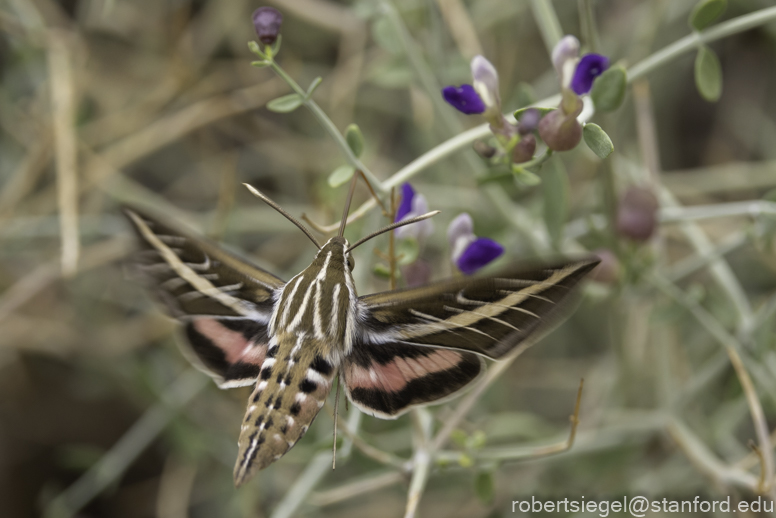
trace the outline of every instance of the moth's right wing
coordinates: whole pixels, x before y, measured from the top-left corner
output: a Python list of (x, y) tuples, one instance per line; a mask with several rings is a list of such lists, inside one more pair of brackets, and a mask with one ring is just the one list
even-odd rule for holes
[(163, 223), (135, 209), (125, 208), (125, 212), (132, 223), (142, 245), (142, 250), (137, 253), (133, 269), (152, 289), (170, 315), (183, 322), (188, 343), (184, 353), (197, 366), (213, 377), (222, 388), (251, 385), (255, 383), (268, 349), (268, 328), (276, 296), (285, 284), (281, 279), (227, 252), (206, 239)]

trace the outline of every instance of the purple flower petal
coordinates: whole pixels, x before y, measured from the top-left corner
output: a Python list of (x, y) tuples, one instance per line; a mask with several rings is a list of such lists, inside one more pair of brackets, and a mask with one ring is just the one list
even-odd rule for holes
[(412, 202), (415, 195), (415, 192), (409, 183), (404, 183), (401, 188), (401, 201), (396, 214), (394, 223), (406, 218), (405, 217), (412, 209)]
[(574, 75), (571, 81), (571, 88), (577, 95), (581, 95), (587, 93), (591, 90), (595, 78), (602, 74), (609, 66), (609, 59), (605, 56), (597, 54), (587, 54), (581, 58), (575, 70)]
[(448, 241), (453, 248), (458, 239), (462, 237), (473, 235), (473, 222), (471, 216), (467, 213), (464, 212), (455, 217), (450, 223), (447, 230)]
[(478, 238), (471, 243), (461, 255), (456, 262), (457, 267), (465, 274), (471, 274), (483, 267), (504, 253), (504, 247), (492, 239), (484, 238)]
[(446, 101), (459, 111), (465, 114), (479, 114), (485, 111), (485, 104), (477, 93), (472, 85), (464, 84), (459, 87), (450, 86), (445, 87), (442, 91), (442, 95)]
[(472, 59), (470, 66), (473, 79), (473, 87), (486, 107), (493, 110), (501, 116), (499, 88), (499, 80), (496, 68), (486, 59), (479, 54)]
[(566, 35), (557, 43), (552, 52), (551, 60), (559, 75), (563, 74), (564, 65), (568, 60), (572, 60), (577, 58), (579, 54), (580, 44), (577, 38), (571, 35)]

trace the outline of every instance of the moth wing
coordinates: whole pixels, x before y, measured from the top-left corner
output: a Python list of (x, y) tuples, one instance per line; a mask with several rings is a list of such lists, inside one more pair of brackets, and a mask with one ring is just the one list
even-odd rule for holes
[(183, 322), (186, 341), (184, 353), (193, 364), (213, 377), (222, 388), (250, 385), (255, 383), (267, 352), (268, 342), (268, 327), (276, 294), (284, 285), (283, 281), (266, 271), (222, 249), (208, 240), (187, 231), (170, 226), (136, 209), (125, 208), (125, 212), (132, 223), (143, 248), (137, 253), (132, 268), (134, 274), (148, 284), (171, 316)]
[(346, 389), (353, 403), (380, 417), (394, 418), (413, 406), (439, 400), (452, 395), (476, 378), (482, 367), (481, 356), (500, 359), (519, 346), (528, 347), (567, 315), (575, 288), (583, 277), (599, 263), (595, 258), (535, 268), (513, 270), (486, 277), (448, 280), (422, 287), (381, 293), (360, 297), (358, 307), (359, 335), (351, 353), (344, 359), (342, 371)]

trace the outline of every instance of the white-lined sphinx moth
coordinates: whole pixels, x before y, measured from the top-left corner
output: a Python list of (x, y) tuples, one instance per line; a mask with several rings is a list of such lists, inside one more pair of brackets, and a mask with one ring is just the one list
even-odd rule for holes
[(155, 291), (173, 317), (183, 321), (190, 360), (211, 375), (221, 388), (253, 386), (238, 442), (239, 451), (233, 477), (238, 486), (283, 455), (303, 436), (330, 392), (335, 375), (340, 374), (348, 399), (365, 413), (387, 419), (396, 418), (413, 407), (449, 398), (476, 379), (484, 368), (483, 358), (500, 359), (519, 345), (531, 344), (541, 332), (563, 317), (572, 290), (599, 261), (588, 259), (528, 269), (516, 269), (485, 277), (448, 280), (426, 286), (358, 297), (351, 273), (353, 263), (350, 253), (352, 247), (342, 235), (345, 217), (339, 234), (320, 246), (307, 229), (258, 192), (250, 189), (301, 227), (320, 249), (309, 267), (286, 282), (196, 235), (167, 225), (135, 209), (125, 209), (144, 247), (136, 268), (155, 285)]

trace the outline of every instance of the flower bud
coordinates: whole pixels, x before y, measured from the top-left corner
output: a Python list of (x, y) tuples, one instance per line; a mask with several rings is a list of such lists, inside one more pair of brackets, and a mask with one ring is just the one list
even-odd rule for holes
[(523, 135), (533, 132), (538, 128), (538, 125), (541, 118), (541, 112), (535, 108), (528, 108), (520, 115), (520, 119), (518, 125), (518, 132)]
[(483, 141), (478, 140), (474, 142), (473, 147), (475, 152), (483, 158), (487, 159), (491, 158), (496, 154), (497, 149)]
[(605, 249), (600, 249), (593, 252), (600, 259), (600, 263), (591, 271), (591, 278), (594, 280), (602, 283), (611, 284), (617, 281), (621, 274), (621, 266), (618, 258), (611, 250)]
[(282, 21), (283, 17), (281, 13), (275, 9), (271, 7), (264, 6), (259, 8), (254, 11), (252, 16), (255, 29), (260, 41), (266, 45), (272, 45), (277, 39)]
[(582, 136), (582, 127), (574, 113), (568, 115), (564, 114), (562, 110), (556, 109), (546, 114), (539, 123), (539, 134), (547, 146), (554, 151), (565, 151), (570, 150), (577, 146), (581, 140)]
[(632, 186), (627, 189), (624, 195), (620, 200), (618, 207), (616, 221), (616, 230), (622, 236), (637, 241), (644, 242), (651, 238), (655, 231), (657, 224), (657, 212), (659, 205), (657, 197), (651, 189), (642, 187)]
[(526, 162), (532, 159), (536, 150), (536, 139), (533, 134), (528, 134), (523, 136), (519, 142), (515, 146), (512, 153), (512, 159), (513, 163), (521, 163)]

